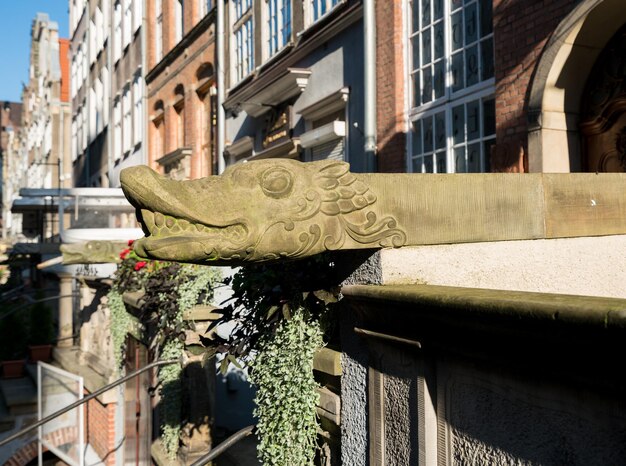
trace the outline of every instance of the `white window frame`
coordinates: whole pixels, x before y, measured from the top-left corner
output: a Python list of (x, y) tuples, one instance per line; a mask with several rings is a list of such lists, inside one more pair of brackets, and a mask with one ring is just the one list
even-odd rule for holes
[(175, 0), (174, 11), (174, 20), (175, 44), (181, 41), (184, 34), (184, 0)]
[(142, 25), (143, 13), (143, 0), (133, 0), (133, 33), (136, 33)]
[(163, 11), (162, 6), (163, 0), (154, 0), (155, 2), (155, 63), (160, 62), (163, 57)]
[(116, 62), (121, 58), (122, 44), (122, 6), (119, 0), (115, 3), (114, 10), (114, 20), (113, 43), (113, 61)]
[[(293, 31), (293, 7), (292, 0), (264, 0), (264, 8), (265, 12), (264, 17), (264, 54), (265, 58), (269, 58), (273, 56), (290, 43)], [(287, 9), (287, 14), (284, 13)]]
[[(491, 64), (491, 75), (482, 80), (481, 42), (490, 42), (493, 54), (493, 30), (481, 37), (479, 14), (481, 6), (477, 0), (409, 0), (405, 3), (407, 40), (406, 54), (407, 72), (406, 88), (409, 89), (407, 101), (409, 121), (407, 144), (407, 172), (417, 172), (438, 173), (436, 153), (444, 155), (447, 173), (457, 172), (455, 149), (472, 145), (480, 141), (481, 145), (480, 171), (487, 169), (489, 154), (484, 153), (485, 144), (495, 141), (495, 133), (485, 135), (483, 108), (482, 102), (492, 99), (495, 91), (495, 80), (493, 76), (493, 56)], [(479, 138), (455, 144), (453, 132), (453, 109), (461, 105), (465, 106), (478, 100), (480, 109)], [(420, 154), (415, 154), (415, 149), (420, 147), (422, 140), (417, 140), (421, 135), (413, 129), (418, 122), (424, 122), (443, 112), (444, 118), (445, 146), (436, 150), (435, 136), (433, 136), (433, 150), (429, 152), (422, 149)], [(454, 89), (453, 74), (453, 57), (472, 58), (468, 54), (471, 49), (476, 50), (477, 64), (477, 83), (466, 85), (465, 81), (458, 88)], [(414, 31), (412, 24), (413, 3), (421, 7), (425, 3), (430, 5), (428, 25), (422, 22), (424, 11), (419, 12), (419, 27)], [(466, 44), (466, 31), (465, 14), (472, 9), (475, 13), (475, 39)], [(452, 50), (453, 16), (462, 18), (460, 24), (463, 37), (459, 48)], [(437, 56), (435, 46), (435, 33), (436, 27), (443, 31), (443, 47), (441, 55)], [(443, 86), (437, 96), (437, 88), (434, 82), (437, 64), (444, 74)], [(430, 75), (430, 95), (424, 99), (423, 75)], [(436, 18), (434, 4), (442, 4), (442, 17)], [(429, 60), (423, 60), (423, 45), (425, 41), (428, 46)], [(432, 163), (426, 163), (425, 158), (432, 155)], [(465, 79), (465, 62), (462, 63), (463, 77)], [(414, 66), (412, 61), (417, 58), (421, 61)], [(419, 86), (414, 86), (414, 79), (419, 79)], [(464, 137), (467, 137), (467, 126), (464, 126)], [(417, 42), (419, 49), (415, 52), (413, 47)], [(419, 89), (420, 95), (415, 97), (415, 89)], [(459, 4), (453, 10), (453, 3)], [(464, 169), (469, 169), (466, 162)], [(485, 49), (489, 50), (488, 43)]]
[(113, 150), (113, 158), (115, 162), (121, 159), (123, 154), (122, 147), (122, 138), (121, 115), (122, 115), (121, 102), (120, 98), (116, 98), (113, 109), (113, 123), (114, 127)]
[(307, 27), (315, 23), (328, 15), (339, 5), (345, 2), (347, 0), (304, 0), (305, 22), (305, 26)]
[(232, 84), (234, 85), (242, 80), (250, 74), (254, 68), (254, 20), (251, 0), (234, 0), (232, 3), (231, 15), (233, 22), (231, 30), (233, 31), (232, 40)]
[(131, 43), (132, 37), (132, 0), (124, 0), (123, 28), (123, 50)]
[(143, 115), (143, 83), (140, 76), (136, 76), (133, 82), (133, 98), (134, 102), (133, 115), (133, 142), (135, 146), (141, 143), (142, 139)]
[(122, 138), (123, 142), (122, 147), (123, 153), (125, 154), (131, 151), (132, 137), (132, 115), (131, 94), (131, 90), (129, 85), (123, 90), (122, 103)]

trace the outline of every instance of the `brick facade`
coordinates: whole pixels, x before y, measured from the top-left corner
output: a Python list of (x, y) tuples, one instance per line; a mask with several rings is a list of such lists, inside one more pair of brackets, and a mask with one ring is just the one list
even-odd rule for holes
[[(495, 68), (496, 132), (496, 145), (491, 157), (491, 167), (492, 171), (522, 172), (528, 170), (527, 151), (528, 129), (527, 104), (529, 87), (546, 44), (559, 24), (579, 2), (575, 0), (528, 1), (524, 0), (494, 0), (493, 6)], [(405, 89), (407, 67), (405, 61), (405, 49), (408, 45), (405, 35), (403, 2), (399, 0), (377, 0), (376, 5), (377, 39), (377, 80), (378, 170), (384, 172), (405, 171), (407, 104), (405, 99), (410, 89)]]
[(115, 465), (115, 450), (117, 445), (115, 443), (115, 417), (116, 405), (112, 403), (104, 405), (96, 399), (91, 400), (87, 403), (85, 415), (86, 431), (85, 439), (86, 443), (90, 444), (98, 455), (103, 460), (106, 465)]
[(211, 175), (214, 156), (210, 150), (212, 131), (210, 127), (212, 120), (210, 88), (214, 86), (214, 65), (215, 60), (214, 39), (214, 12), (201, 18), (197, 1), (184, 0), (184, 39), (178, 44), (174, 43), (175, 25), (173, 21), (175, 0), (163, 0), (163, 58), (156, 64), (155, 45), (156, 40), (155, 25), (156, 21), (153, 2), (149, 2), (148, 15), (148, 35), (150, 71), (147, 76), (149, 157), (148, 162), (152, 168), (164, 171), (156, 160), (179, 149), (188, 148), (191, 152), (187, 176), (191, 178), (196, 178)]
[(528, 161), (524, 154), (528, 153), (527, 146), (528, 128), (526, 108), (530, 84), (545, 45), (558, 25), (578, 2), (574, 0), (529, 1), (525, 0), (494, 0), (494, 36), (496, 87), (496, 148), (491, 160), (491, 166), (493, 171), (520, 172), (528, 170)]
[(406, 172), (405, 158), (406, 148), (405, 117), (405, 93), (404, 84), (405, 80), (404, 57), (402, 52), (403, 34), (403, 0), (378, 0), (375, 5), (377, 28), (376, 58), (377, 74), (377, 147), (378, 172)]

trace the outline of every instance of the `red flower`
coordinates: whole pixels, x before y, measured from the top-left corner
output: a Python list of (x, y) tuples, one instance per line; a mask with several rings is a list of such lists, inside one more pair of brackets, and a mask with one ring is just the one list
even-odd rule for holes
[(127, 243), (130, 248), (133, 244), (134, 242), (134, 240), (130, 239), (132, 240), (128, 240), (128, 243)]
[(147, 262), (143, 261), (139, 261), (135, 264), (134, 269), (136, 271), (138, 271), (145, 267), (147, 264)]
[(126, 249), (124, 249), (120, 254), (120, 259), (124, 260), (124, 258), (125, 260), (130, 252), (130, 249), (128, 248)]

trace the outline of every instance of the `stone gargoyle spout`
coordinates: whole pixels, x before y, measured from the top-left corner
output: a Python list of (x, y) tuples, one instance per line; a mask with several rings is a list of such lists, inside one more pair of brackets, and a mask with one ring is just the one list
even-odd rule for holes
[(120, 262), (120, 252), (127, 246), (127, 242), (98, 240), (93, 240), (84, 242), (72, 244), (64, 244), (60, 246), (63, 257), (63, 265), (78, 264), (89, 264), (112, 263), (116, 263)]
[(135, 242), (134, 250), (141, 256), (155, 259), (218, 265), (236, 265), (244, 262), (302, 258), (329, 250), (397, 247), (406, 244), (406, 234), (395, 218), (378, 209), (377, 194), (357, 175), (351, 173), (347, 162), (325, 161), (305, 163), (292, 160), (274, 159), (250, 162), (229, 167), (222, 175), (187, 181), (171, 180), (144, 166), (125, 168), (121, 174), (122, 189), (136, 211), (146, 237)]

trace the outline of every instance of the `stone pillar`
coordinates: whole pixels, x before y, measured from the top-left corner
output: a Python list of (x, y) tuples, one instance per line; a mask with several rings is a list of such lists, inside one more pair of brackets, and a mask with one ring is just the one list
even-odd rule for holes
[(73, 310), (72, 285), (73, 279), (72, 275), (66, 274), (60, 274), (60, 295), (58, 309), (59, 307), (58, 326), (59, 327), (57, 347), (69, 347), (73, 345), (73, 341), (72, 337), (73, 331)]

